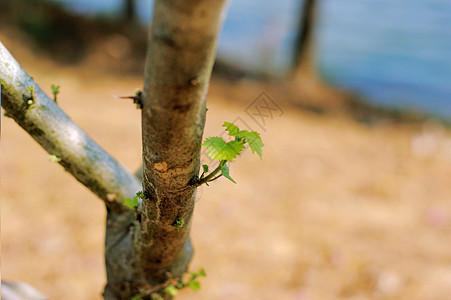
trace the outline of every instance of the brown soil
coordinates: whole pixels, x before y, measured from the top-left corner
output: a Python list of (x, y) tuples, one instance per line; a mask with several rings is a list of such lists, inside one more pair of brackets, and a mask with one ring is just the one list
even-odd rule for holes
[[(252, 129), (261, 131), (265, 146), (262, 161), (247, 151), (231, 167), (231, 174), (238, 184), (221, 179), (207, 187), (200, 187), (192, 231), (195, 254), (191, 267), (194, 271), (203, 266), (208, 273), (199, 292), (183, 291), (178, 299), (407, 299), (411, 300), (448, 299), (451, 292), (451, 192), (449, 185), (451, 174), (451, 131), (432, 121), (414, 125), (386, 118), (370, 127), (343, 114), (295, 108), (288, 99), (294, 96), (285, 87), (268, 83), (263, 84), (244, 79), (234, 82), (217, 79), (212, 84), (208, 102), (209, 109), (205, 137), (221, 134), (221, 123), (239, 118)], [(103, 248), (105, 210), (101, 202), (55, 163), (49, 162), (48, 155), (12, 119), (2, 118), (1, 198), (2, 202), (2, 278), (28, 282), (53, 299), (100, 299), (105, 279)], [(27, 71), (49, 93), (52, 82), (61, 85), (60, 104), (64, 111), (103, 147), (131, 170), (138, 168), (141, 157), (139, 113), (131, 103), (113, 98), (113, 95), (130, 95), (143, 84), (139, 76), (106, 72), (92, 65), (94, 57), (83, 65), (62, 66), (29, 51), (26, 43), (3, 32), (0, 39)], [(263, 129), (246, 113), (246, 109), (264, 90), (283, 111), (265, 119)]]

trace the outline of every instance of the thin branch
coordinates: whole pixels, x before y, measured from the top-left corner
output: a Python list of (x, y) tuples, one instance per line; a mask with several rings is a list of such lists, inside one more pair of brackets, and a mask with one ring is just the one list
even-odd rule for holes
[(65, 114), (52, 99), (48, 97), (36, 83), (25, 72), (4, 46), (0, 42), (0, 66), (1, 104), (7, 114), (11, 117), (41, 145), (50, 155), (57, 158), (60, 164), (80, 182), (105, 201), (108, 207), (116, 212), (127, 211), (126, 207), (122, 205), (124, 197), (133, 197), (135, 193), (141, 189), (141, 184), (133, 175), (98, 145)]
[(199, 180), (196, 184), (196, 186), (199, 186), (203, 184), (203, 183), (207, 183), (212, 181), (220, 177), (222, 174), (214, 178), (213, 177), (222, 170), (227, 161), (225, 160), (221, 160), (217, 168), (210, 173), (210, 174), (203, 178)]
[(214, 180), (218, 179), (224, 175), (222, 174), (219, 175), (208, 181), (209, 182), (216, 181)]
[(49, 299), (39, 291), (32, 286), (24, 282), (3, 280), (1, 282), (1, 294), (2, 298), (6, 299), (25, 300), (47, 300)]

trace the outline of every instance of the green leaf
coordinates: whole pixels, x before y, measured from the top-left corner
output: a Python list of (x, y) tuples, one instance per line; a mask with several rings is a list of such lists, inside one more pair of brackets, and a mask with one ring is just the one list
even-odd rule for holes
[(31, 95), (31, 97), (34, 97), (34, 86), (28, 86), (30, 87), (26, 87), (26, 89)]
[(53, 94), (55, 103), (57, 100), (57, 96), (59, 93), (60, 87), (59, 85), (57, 86), (53, 84), (52, 83), (51, 87)]
[(178, 292), (178, 290), (174, 285), (170, 285), (168, 286), (164, 289), (165, 293), (172, 296), (176, 296)]
[(228, 122), (224, 122), (223, 127), (226, 127), (226, 130), (230, 136), (236, 137), (239, 133), (240, 131), (238, 127), (232, 123)]
[(144, 195), (142, 191), (138, 191), (136, 194), (136, 198), (137, 197), (141, 199), (144, 199)]
[(204, 269), (202, 268), (200, 268), (198, 272), (191, 272), (191, 276), (192, 276), (190, 281), (193, 281), (194, 280), (198, 277), (206, 277), (206, 274)]
[(209, 169), (208, 165), (202, 165), (203, 169), (203, 172), (206, 173), (207, 173)]
[(239, 141), (231, 141), (227, 143), (220, 137), (211, 137), (206, 140), (202, 145), (207, 148), (207, 153), (210, 158), (218, 160), (224, 160), (231, 161), (239, 155), (244, 148), (244, 144)]
[(194, 291), (198, 291), (199, 290), (201, 286), (200, 282), (196, 281), (189, 281), (187, 285)]
[(254, 131), (250, 132), (245, 130), (241, 130), (237, 136), (238, 139), (244, 139), (249, 145), (253, 153), (256, 152), (262, 159), (262, 149), (261, 149), (264, 145), (262, 141), (259, 133)]
[(202, 277), (206, 277), (206, 273), (204, 269), (205, 268), (200, 268), (197, 274), (198, 276)]
[(58, 93), (59, 93), (60, 86), (59, 85), (57, 86), (53, 84), (51, 86), (52, 92), (57, 94)]
[(191, 272), (191, 281), (195, 280), (198, 277), (206, 277), (206, 273), (204, 269), (202, 268), (201, 267), (197, 273), (195, 272)]
[(131, 209), (133, 209), (139, 206), (139, 201), (138, 197), (135, 196), (133, 199), (129, 198), (125, 198), (124, 201), (124, 205), (130, 208)]
[(230, 177), (229, 172), (229, 167), (228, 169), (227, 165), (224, 165), (221, 170), (223, 176), (230, 180), (231, 181), (236, 184), (236, 182)]
[(179, 218), (181, 219), (176, 220), (176, 222), (174, 226), (177, 230), (178, 231), (183, 227), (187, 225), (184, 222), (184, 218)]

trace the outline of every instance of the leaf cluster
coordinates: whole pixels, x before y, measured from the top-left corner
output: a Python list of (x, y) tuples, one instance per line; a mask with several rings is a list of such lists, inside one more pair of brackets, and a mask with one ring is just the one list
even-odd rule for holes
[[(262, 148), (264, 145), (258, 132), (253, 131), (241, 130), (234, 123), (226, 122), (222, 125), (228, 133), (229, 136), (234, 137), (234, 139), (228, 142), (218, 136), (207, 138), (205, 142), (201, 145), (207, 149), (207, 153), (210, 158), (220, 161), (218, 167), (210, 173), (208, 174), (209, 169), (207, 165), (203, 165), (203, 172), (197, 182), (196, 186), (213, 181), (222, 176), (226, 177), (234, 183), (236, 183), (231, 177), (229, 173), (229, 169), (226, 164), (227, 162), (231, 162), (239, 155), (240, 155), (245, 148), (247, 142), (253, 153), (257, 153), (261, 160), (262, 156)], [(216, 176), (220, 171), (220, 175)]]
[(133, 210), (139, 209), (138, 208), (139, 206), (142, 201), (145, 198), (143, 192), (139, 190), (133, 198), (125, 198), (124, 201), (124, 205), (128, 207)]
[(184, 222), (184, 218), (181, 218), (177, 220), (176, 221), (174, 225), (175, 229), (177, 229), (178, 232), (182, 227), (186, 226), (186, 223)]
[(190, 274), (190, 278), (186, 281), (181, 281), (175, 285), (173, 284), (168, 285), (164, 290), (165, 293), (172, 296), (176, 296), (181, 289), (188, 287), (192, 289), (193, 291), (197, 291), (201, 288), (201, 283), (197, 280), (195, 280), (199, 277), (206, 277), (206, 275), (205, 271), (202, 267), (198, 272), (191, 272)]

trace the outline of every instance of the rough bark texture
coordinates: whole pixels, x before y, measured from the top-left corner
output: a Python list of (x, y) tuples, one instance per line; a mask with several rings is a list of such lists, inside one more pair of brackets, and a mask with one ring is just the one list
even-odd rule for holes
[[(58, 162), (79, 181), (102, 199), (110, 209), (117, 212), (128, 211), (128, 209), (122, 205), (124, 198), (132, 196), (141, 189), (141, 185), (137, 178), (122, 166), (99, 146), (70, 119), (58, 106), (53, 100), (49, 98), (33, 80), (20, 66), (4, 46), (0, 42), (0, 79), (2, 100), (1, 104), (8, 115), (12, 118), (38, 142), (49, 154), (54, 155), (62, 161)], [(26, 87), (34, 87), (33, 96)]]
[[(207, 90), (215, 55), (217, 37), (222, 21), (222, 12), (226, 0), (156, 0), (148, 48), (143, 96), (143, 159), (144, 163), (143, 184), (146, 198), (143, 202), (143, 209), (141, 217), (141, 235), (138, 243), (140, 262), (147, 280), (154, 285), (178, 278), (185, 272), (192, 255), (189, 237), (195, 190), (188, 185), (194, 182), (199, 171), (199, 158), (205, 119)], [(179, 230), (174, 227), (176, 221), (183, 218), (186, 225)]]
[(305, 79), (306, 78), (317, 78), (317, 67), (315, 59), (314, 32), (316, 22), (317, 4), (317, 0), (304, 0), (302, 5), (300, 6), (299, 21), (298, 28), (295, 39), (294, 52), (293, 73), (293, 77)]
[(103, 298), (108, 300), (131, 299), (134, 295), (138, 295), (142, 291), (149, 288), (148, 284), (144, 278), (136, 256), (136, 252), (134, 246), (134, 227), (133, 223), (135, 216), (133, 212), (118, 214), (108, 210), (106, 225), (105, 252), (105, 261), (107, 277), (107, 284), (104, 290)]

